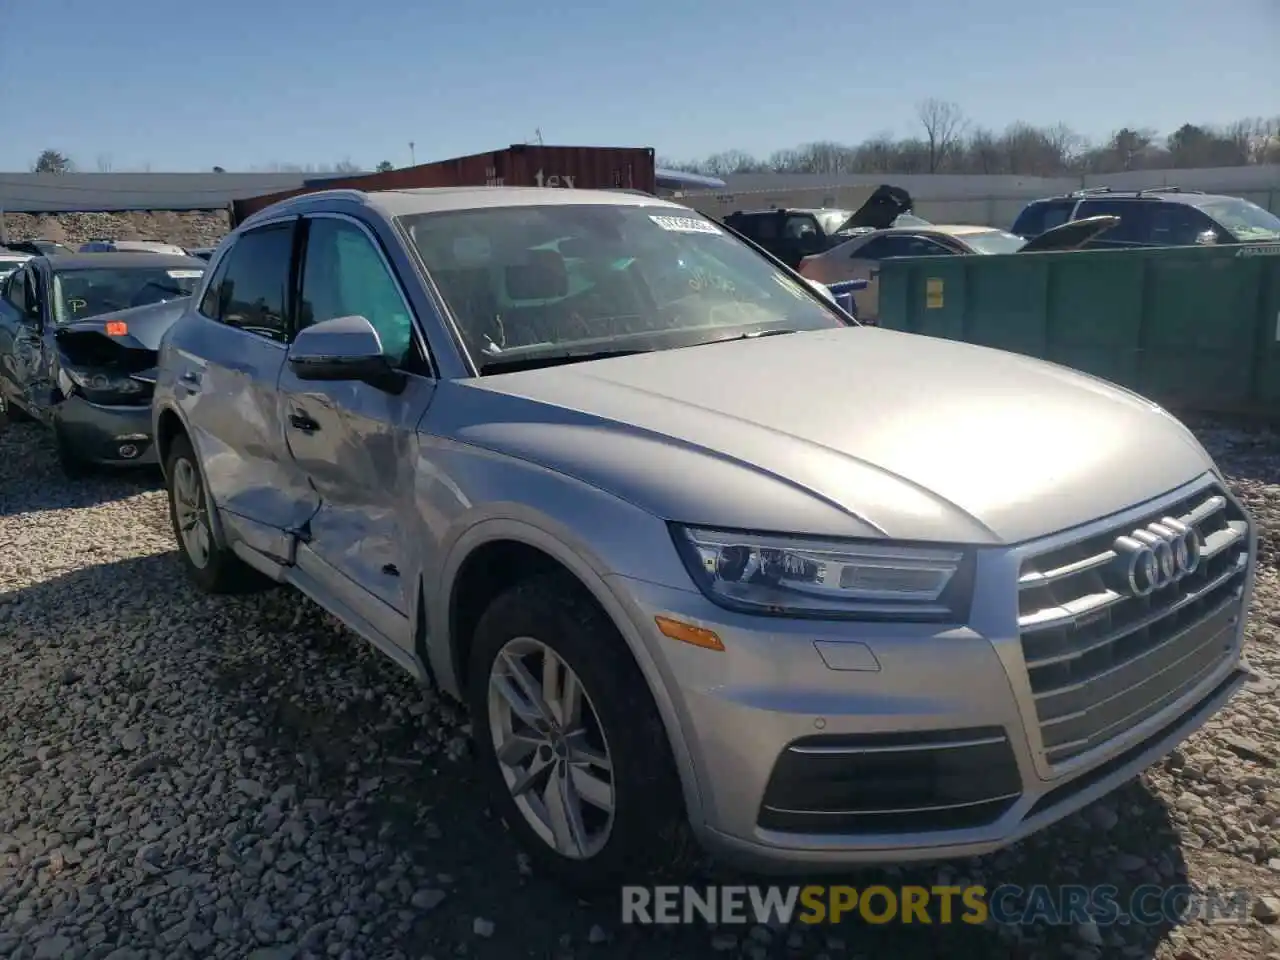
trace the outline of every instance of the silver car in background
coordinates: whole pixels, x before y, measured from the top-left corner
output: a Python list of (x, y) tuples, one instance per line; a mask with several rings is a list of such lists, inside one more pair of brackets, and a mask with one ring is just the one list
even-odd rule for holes
[(481, 771), (507, 824), (545, 868), (575, 886), (596, 887), (678, 860), (687, 837), (735, 860), (775, 870), (981, 854), (1036, 831), (1127, 781), (1202, 725), (1244, 681), (1239, 659), (1256, 552), (1252, 523), (1190, 431), (1155, 405), (1117, 387), (1059, 366), (975, 346), (857, 326), (816, 288), (691, 210), (644, 195), (574, 190), (463, 188), (372, 193), (326, 191), (286, 200), (249, 218), (219, 245), (203, 285), (162, 343), (152, 415), (182, 561), (194, 582), (213, 593), (274, 581), (296, 585), (407, 670), (469, 706)]

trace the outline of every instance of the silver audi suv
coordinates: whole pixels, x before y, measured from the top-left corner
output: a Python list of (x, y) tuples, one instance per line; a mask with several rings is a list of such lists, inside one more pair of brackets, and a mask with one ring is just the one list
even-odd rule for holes
[(687, 849), (690, 837), (726, 857), (777, 871), (983, 853), (1043, 827), (1130, 779), (1201, 725), (1242, 684), (1241, 647), (1255, 554), (1252, 523), (1190, 431), (1151, 402), (1081, 373), (1005, 352), (856, 325), (819, 289), (695, 212), (651, 197), (611, 192), (487, 187), (378, 192), (328, 191), (288, 199), (253, 216), (223, 240), (191, 305), (162, 342), (153, 420), (183, 564), (199, 587), (217, 593), (277, 581), (297, 587), (414, 675), (469, 706), (481, 771), (509, 827), (550, 872), (581, 887), (634, 877)]

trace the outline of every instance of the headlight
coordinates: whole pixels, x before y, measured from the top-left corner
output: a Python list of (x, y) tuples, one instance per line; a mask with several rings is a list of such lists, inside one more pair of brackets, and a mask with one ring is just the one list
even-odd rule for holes
[(972, 583), (973, 555), (959, 548), (872, 542), (858, 542), (723, 531), (672, 525), (677, 547), (693, 579), (710, 599), (723, 606), (749, 613), (842, 619), (960, 622), (967, 618)]
[(143, 384), (127, 376), (97, 371), (79, 370), (69, 367), (63, 367), (62, 370), (70, 381), (87, 392), (109, 394), (139, 394), (144, 388)]

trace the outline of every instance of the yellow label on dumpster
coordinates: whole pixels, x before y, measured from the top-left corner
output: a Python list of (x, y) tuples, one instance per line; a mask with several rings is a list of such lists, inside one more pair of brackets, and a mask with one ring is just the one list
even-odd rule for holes
[(926, 281), (926, 309), (939, 309), (943, 307), (944, 303), (944, 281), (940, 278), (928, 278)]

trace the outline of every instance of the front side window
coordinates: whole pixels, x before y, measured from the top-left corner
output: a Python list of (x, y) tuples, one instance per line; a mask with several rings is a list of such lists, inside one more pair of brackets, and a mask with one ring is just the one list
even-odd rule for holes
[(405, 363), (411, 351), (412, 339), (410, 313), (385, 262), (366, 234), (356, 224), (332, 218), (314, 218), (309, 224), (303, 270), (298, 322), (299, 328), (337, 317), (358, 315), (366, 318), (379, 334), (385, 354), (398, 366)]
[(294, 226), (292, 222), (265, 226), (248, 232), (239, 237), (220, 262), (218, 269), (201, 302), (200, 312), (227, 325), (281, 342), (288, 342), (287, 309)]
[(645, 352), (768, 332), (843, 327), (840, 316), (822, 299), (708, 219), (691, 212), (663, 206), (550, 204), (418, 214), (400, 219), (457, 322), (466, 348), (481, 372), (509, 369), (506, 359), (563, 361), (567, 352), (614, 351)]
[(1210, 232), (1215, 232), (1215, 223), (1192, 205), (1180, 203), (1165, 203), (1157, 206), (1151, 216), (1151, 243), (1160, 246), (1174, 246), (1195, 245), (1201, 235)]
[(1219, 198), (1198, 206), (1205, 214), (1224, 227), (1238, 240), (1242, 242), (1280, 240), (1280, 218), (1254, 203), (1238, 198)]
[(790, 240), (802, 240), (807, 236), (811, 237), (818, 235), (818, 227), (817, 220), (812, 215), (794, 215), (788, 217), (784, 226), (784, 236)]
[(62, 270), (55, 274), (53, 280), (53, 309), (55, 323), (75, 322), (108, 313), (190, 296), (198, 286), (204, 270), (194, 267), (147, 266), (134, 267), (107, 267)]
[(25, 316), (27, 308), (26, 285), (27, 272), (23, 270), (16, 272), (6, 281), (5, 298), (21, 315)]

